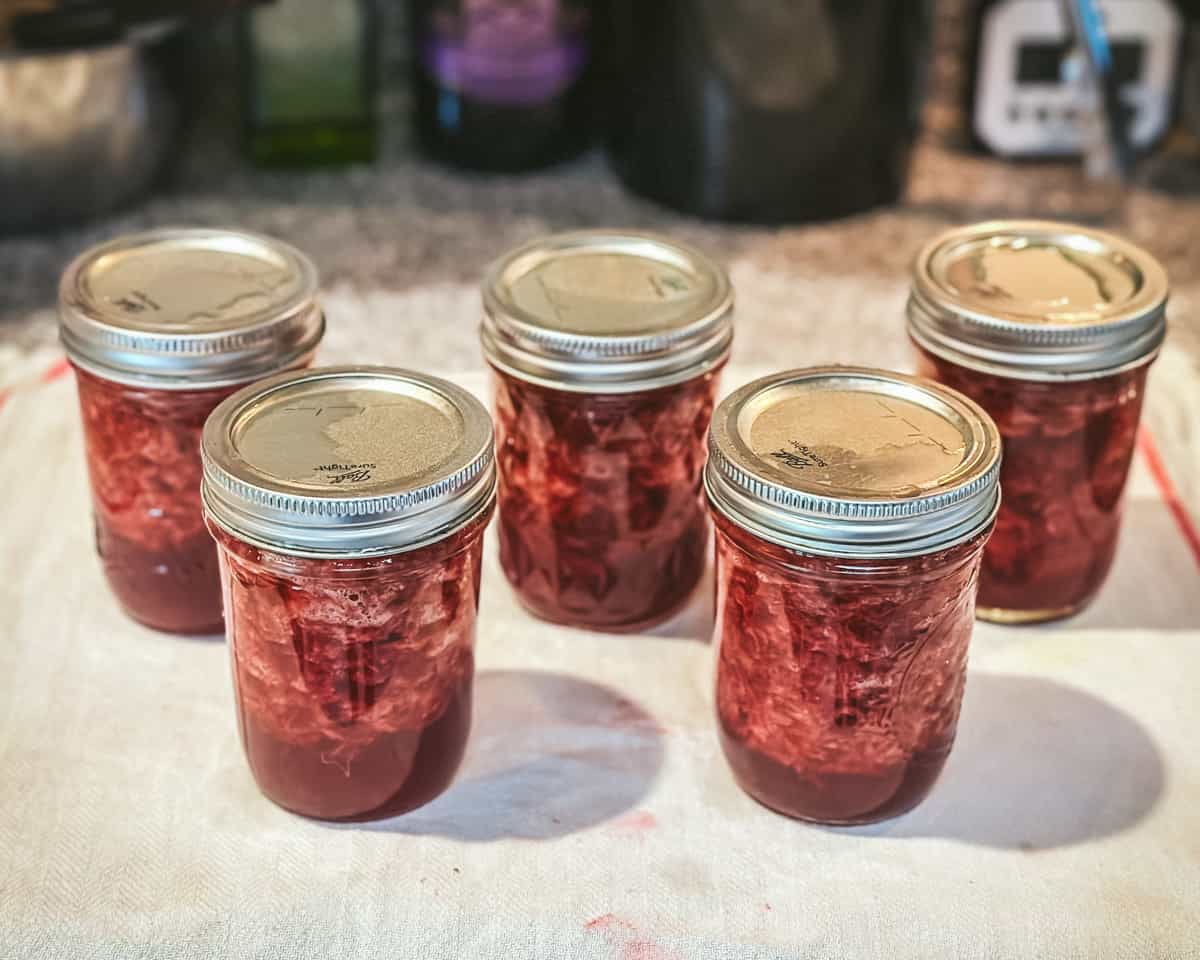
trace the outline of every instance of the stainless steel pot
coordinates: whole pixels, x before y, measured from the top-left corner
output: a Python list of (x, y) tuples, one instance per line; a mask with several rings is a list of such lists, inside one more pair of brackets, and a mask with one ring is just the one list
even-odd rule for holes
[(152, 52), (166, 29), (161, 27), (113, 45), (78, 50), (4, 54), (0, 58), (0, 230), (19, 230), (86, 218), (131, 201), (145, 191), (162, 168), (179, 124), (179, 108), (168, 92)]

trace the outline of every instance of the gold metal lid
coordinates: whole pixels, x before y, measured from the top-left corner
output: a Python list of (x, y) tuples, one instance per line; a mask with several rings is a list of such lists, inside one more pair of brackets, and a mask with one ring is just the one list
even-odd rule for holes
[(745, 385), (719, 404), (711, 423), (705, 483), (712, 506), (736, 524), (769, 541), (806, 553), (844, 557), (902, 557), (942, 550), (978, 534), (992, 522), (999, 503), (1000, 438), (996, 426), (980, 407), (957, 392), (930, 381), (885, 371), (851, 367), (826, 367), (780, 373)]
[(1150, 253), (1111, 234), (1088, 228), (1046, 221), (996, 221), (952, 230), (932, 240), (916, 258), (907, 324), (913, 340), (932, 353), (969, 368), (1014, 378), (1044, 380), (1086, 379), (1110, 374), (1149, 361), (1159, 350), (1166, 330), (1165, 309), (1169, 291), (1165, 271)]
[(562, 390), (620, 393), (666, 386), (699, 376), (726, 360), (732, 340), (732, 288), (724, 271), (699, 250), (648, 234), (617, 231), (583, 231), (552, 236), (513, 251), (492, 266), (483, 288), (485, 317), (480, 332), (485, 356), (492, 365), (517, 378)]
[(324, 332), (324, 319), (317, 301), (317, 271), (309, 259), (293, 247), (271, 238), (232, 231), (200, 229), (163, 229), (119, 238), (84, 252), (66, 270), (60, 283), (60, 335), (72, 362), (105, 378), (164, 389), (194, 389), (246, 382), (298, 364), (314, 351)]
[(207, 513), (214, 522), (238, 538), (269, 549), (301, 556), (360, 556), (404, 552), (443, 538), (489, 509), (496, 493), (491, 419), (485, 408), (462, 388), (438, 378), (386, 367), (337, 367), (280, 374), (243, 389), (220, 404), (206, 422), (202, 446), (204, 473), (202, 492)]

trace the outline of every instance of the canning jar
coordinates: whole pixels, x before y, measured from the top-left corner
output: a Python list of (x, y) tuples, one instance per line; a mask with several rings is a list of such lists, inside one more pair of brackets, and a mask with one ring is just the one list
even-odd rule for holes
[(97, 547), (111, 591), (129, 617), (153, 628), (183, 634), (214, 633), (223, 629), (216, 549), (205, 527), (200, 498), (200, 437), (205, 418), (222, 399), (256, 378), (309, 363), (325, 329), (318, 303), (316, 269), (301, 252), (270, 238), (219, 230), (170, 229), (123, 237), (86, 251), (67, 268), (60, 286), (60, 334), (77, 377)]
[(564, 624), (614, 631), (631, 631), (666, 619), (686, 602), (701, 577), (706, 562), (709, 526), (701, 488), (706, 436), (720, 369), (727, 360), (732, 338), (732, 291), (726, 274), (702, 253), (674, 242), (636, 233), (580, 232), (550, 237), (515, 251), (495, 264), (484, 286), (485, 317), (481, 333), (485, 356), (494, 369), (501, 563), (522, 604), (539, 617)]
[(980, 557), (997, 512), (1000, 441), (996, 427), (973, 401), (929, 381), (868, 369), (830, 367), (782, 373), (748, 384), (723, 401), (713, 417), (706, 485), (717, 528), (716, 711), (722, 748), (738, 782), (756, 801), (792, 817), (835, 824), (872, 822), (901, 814), (923, 800), (943, 766), (953, 743), (963, 692)]
[(262, 793), (287, 810), (323, 820), (365, 820), (398, 814), (422, 805), (444, 791), (459, 767), (469, 730), (483, 534), (494, 508), (495, 474), (491, 421), (484, 407), (458, 386), (420, 374), (380, 367), (342, 367), (281, 374), (245, 389), (220, 404), (205, 426), (203, 495), (210, 528), (218, 542), (239, 727), (247, 762)]
[(1164, 269), (1146, 252), (1112, 235), (1085, 228), (1041, 221), (989, 222), (948, 232), (929, 243), (917, 258), (907, 328), (918, 353), (920, 371), (970, 396), (992, 414), (1004, 443), (1003, 503), (982, 563), (978, 615), (1002, 623), (1046, 621), (1075, 614), (1090, 602), (1107, 578), (1117, 544), (1124, 487), (1133, 456), (1148, 370), (1163, 343), (1168, 285)]

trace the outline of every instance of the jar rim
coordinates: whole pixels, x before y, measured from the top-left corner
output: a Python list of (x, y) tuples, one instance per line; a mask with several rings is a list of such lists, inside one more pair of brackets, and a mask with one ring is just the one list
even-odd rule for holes
[(783, 372), (748, 383), (721, 402), (713, 416), (704, 484), (711, 507), (731, 522), (765, 540), (809, 555), (854, 558), (908, 557), (945, 549), (980, 533), (993, 523), (999, 504), (1000, 435), (996, 425), (980, 406), (956, 391), (929, 380), (870, 368), (830, 366)]
[(240, 540), (278, 553), (311, 558), (364, 557), (408, 552), (446, 538), (493, 508), (497, 492), (492, 421), (484, 406), (460, 386), (423, 374), (389, 367), (349, 366), (286, 372), (245, 387), (218, 405), (205, 424), (201, 449), (203, 464), (202, 498), (208, 519)]
[(907, 329), (913, 340), (930, 353), (971, 369), (1017, 379), (1052, 381), (1091, 379), (1110, 375), (1154, 360), (1165, 338), (1169, 281), (1161, 264), (1147, 251), (1111, 233), (1052, 220), (988, 221), (949, 230), (931, 239), (916, 256), (907, 313)]
[(699, 249), (652, 233), (623, 230), (586, 230), (552, 235), (515, 249), (493, 263), (482, 286), (483, 310), (480, 337), (485, 358), (492, 366), (516, 378), (555, 389), (574, 392), (627, 393), (673, 385), (703, 374), (727, 360), (732, 342), (733, 291), (727, 273)]
[(73, 364), (100, 377), (120, 383), (169, 390), (216, 388), (244, 383), (299, 364), (312, 355), (323, 336), (326, 322), (319, 304), (317, 271), (311, 260), (299, 250), (274, 238), (242, 231), (201, 228), (163, 228), (122, 236), (83, 251), (65, 270), (59, 284), (59, 337)]

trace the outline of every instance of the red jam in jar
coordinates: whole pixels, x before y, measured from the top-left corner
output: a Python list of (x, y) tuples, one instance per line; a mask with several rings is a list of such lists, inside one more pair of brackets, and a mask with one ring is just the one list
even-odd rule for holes
[(204, 524), (200, 498), (200, 436), (206, 417), (233, 389), (202, 391), (159, 391), (112, 382), (77, 368), (76, 375), (91, 488), (97, 550), (112, 592), (130, 617), (156, 629), (178, 633), (219, 633), (223, 628), (221, 598), (216, 548)]
[(701, 252), (653, 237), (628, 233), (586, 232), (554, 236), (516, 251), (495, 265), (484, 289), (483, 349), (495, 372), (501, 566), (524, 606), (539, 617), (568, 625), (629, 632), (663, 621), (687, 602), (703, 572), (708, 552), (709, 523), (702, 490), (705, 438), (715, 398), (718, 371), (727, 359), (732, 336), (732, 295), (727, 276)]
[(953, 231), (932, 241), (917, 260), (907, 329), (917, 348), (920, 372), (970, 396), (994, 417), (1003, 439), (1002, 502), (994, 533), (986, 549), (980, 579), (978, 614), (1000, 623), (1036, 622), (1068, 616), (1086, 607), (1106, 581), (1118, 541), (1123, 493), (1133, 456), (1148, 371), (1164, 337), (1167, 282), (1164, 271), (1149, 254), (1109, 234), (1063, 224), (1025, 221), (983, 224)]
[(155, 629), (184, 634), (216, 633), (222, 630), (222, 604), (216, 547), (206, 529), (200, 498), (202, 429), (207, 416), (224, 398), (255, 378), (307, 363), (321, 338), (324, 320), (315, 304), (316, 270), (300, 253), (274, 240), (221, 231), (165, 230), (122, 238), (86, 252), (65, 272), (61, 289), (61, 335), (76, 372), (93, 509), (97, 549), (112, 592), (129, 617)]
[(324, 820), (366, 820), (396, 815), (425, 804), (445, 790), (458, 770), (470, 728), (474, 654), (484, 531), (495, 506), (495, 477), (491, 424), (486, 410), (463, 390), (436, 378), (387, 368), (356, 367), (283, 374), (235, 394), (214, 412), (204, 432), (204, 502), (220, 554), (237, 710), (245, 758), (262, 793), (287, 810)]
[(931, 382), (873, 370), (833, 367), (777, 374), (741, 388), (719, 406), (713, 420), (706, 483), (717, 529), (716, 710), (722, 748), (738, 783), (757, 801), (791, 817), (832, 824), (867, 823), (896, 816), (916, 806), (933, 787), (953, 743), (964, 688), (979, 566), (998, 504), (999, 437), (995, 427), (976, 404)]

